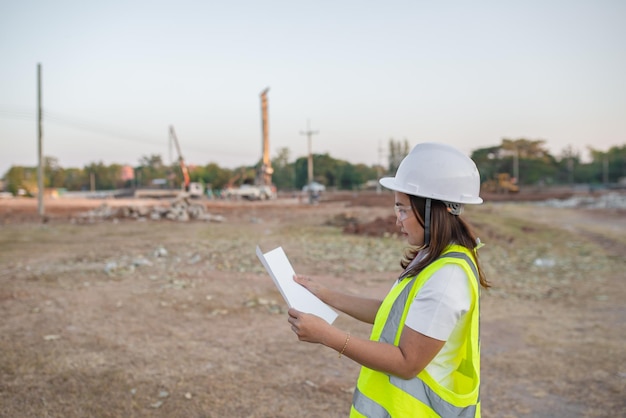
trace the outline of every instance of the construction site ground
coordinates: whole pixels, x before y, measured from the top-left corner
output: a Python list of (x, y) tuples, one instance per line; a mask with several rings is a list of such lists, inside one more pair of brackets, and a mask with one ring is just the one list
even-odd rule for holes
[[(8, 199), (0, 201), (0, 417), (347, 417), (359, 368), (354, 362), (323, 346), (299, 342), (288, 326), (285, 303), (254, 253), (258, 244), (265, 252), (281, 245), (298, 273), (316, 276), (330, 286), (363, 295), (383, 297), (399, 273), (399, 260), (406, 246), (397, 233), (392, 210), (392, 193), (327, 194), (313, 206), (297, 195), (264, 202), (198, 200), (213, 217), (191, 221), (152, 220), (133, 211), (94, 211), (103, 204), (110, 208), (163, 205), (163, 201), (141, 200), (46, 199), (44, 220), (37, 213), (37, 199)], [(590, 209), (493, 198), (464, 212), (486, 245), (480, 251), (481, 262), (493, 287), (481, 295), (482, 390), (480, 395), (484, 417), (617, 417), (626, 414), (626, 210), (615, 207)], [(340, 314), (335, 325), (358, 336), (368, 338), (370, 327)]]

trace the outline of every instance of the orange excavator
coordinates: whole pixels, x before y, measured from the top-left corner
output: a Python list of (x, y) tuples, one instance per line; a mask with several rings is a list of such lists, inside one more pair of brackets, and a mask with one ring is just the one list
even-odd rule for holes
[(185, 192), (188, 192), (191, 197), (199, 197), (203, 195), (203, 187), (200, 183), (190, 182), (189, 170), (184, 161), (176, 134), (175, 135), (174, 127), (170, 125), (170, 138), (174, 143), (177, 151), (179, 163), (183, 177), (183, 188)]

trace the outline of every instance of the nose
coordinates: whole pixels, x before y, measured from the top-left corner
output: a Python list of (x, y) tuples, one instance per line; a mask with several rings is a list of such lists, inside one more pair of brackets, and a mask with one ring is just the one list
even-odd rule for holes
[(402, 221), (398, 218), (400, 217), (396, 216), (396, 226), (401, 227), (402, 227)]

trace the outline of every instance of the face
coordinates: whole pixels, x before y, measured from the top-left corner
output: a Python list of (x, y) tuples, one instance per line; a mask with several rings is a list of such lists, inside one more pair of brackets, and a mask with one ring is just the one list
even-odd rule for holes
[(409, 244), (413, 246), (422, 246), (424, 243), (424, 231), (411, 207), (409, 196), (403, 193), (398, 192), (394, 192), (395, 200), (396, 225), (398, 225), (401, 229), (401, 233), (405, 235)]

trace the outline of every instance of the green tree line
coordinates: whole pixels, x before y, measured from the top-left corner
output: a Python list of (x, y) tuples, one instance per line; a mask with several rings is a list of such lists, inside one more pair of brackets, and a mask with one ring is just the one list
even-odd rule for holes
[(561, 151), (560, 155), (554, 156), (548, 152), (545, 140), (512, 139), (504, 138), (500, 145), (478, 149), (472, 152), (471, 157), (476, 163), (481, 174), (482, 182), (493, 178), (499, 173), (508, 173), (513, 177), (517, 176), (516, 181), (520, 186), (543, 185), (547, 186), (558, 185), (589, 184), (589, 185), (614, 184), (626, 180), (626, 145), (614, 146), (605, 152), (599, 151), (589, 147), (591, 161), (583, 162), (580, 152), (575, 150), (570, 146)]
[[(530, 185), (601, 184), (616, 183), (626, 177), (626, 145), (611, 147), (606, 153), (590, 148), (591, 161), (583, 162), (580, 153), (569, 147), (563, 150), (559, 156), (549, 154), (544, 140), (512, 139), (503, 138), (501, 144), (474, 150), (471, 155), (480, 170), (482, 182), (492, 179), (499, 173), (509, 173), (521, 187)], [(44, 188), (63, 188), (70, 191), (98, 190), (155, 187), (154, 180), (159, 179), (169, 188), (180, 188), (182, 183), (182, 173), (178, 164), (166, 165), (160, 155), (142, 156), (136, 166), (132, 167), (132, 179), (124, 176), (125, 167), (119, 164), (106, 165), (101, 162), (92, 162), (82, 168), (62, 168), (55, 157), (44, 157)], [(411, 150), (408, 139), (401, 140), (388, 140), (388, 156), (386, 166), (357, 164), (334, 158), (327, 153), (313, 155), (314, 180), (331, 189), (344, 190), (354, 190), (360, 188), (369, 181), (395, 172), (401, 160)], [(215, 190), (254, 182), (261, 164), (260, 160), (256, 165), (244, 166), (232, 169), (221, 167), (215, 163), (192, 167), (189, 171), (191, 181), (204, 183)], [(280, 148), (272, 161), (273, 172), (272, 181), (279, 190), (299, 190), (308, 182), (307, 157), (303, 156), (292, 161), (289, 148)], [(12, 166), (3, 176), (6, 191), (16, 194), (20, 188), (32, 194), (37, 186), (37, 167)]]

